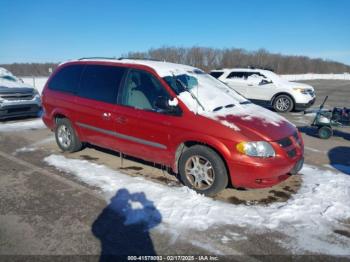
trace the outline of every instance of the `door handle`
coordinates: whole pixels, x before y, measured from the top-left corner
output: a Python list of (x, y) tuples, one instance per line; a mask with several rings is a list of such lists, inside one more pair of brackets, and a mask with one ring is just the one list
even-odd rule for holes
[(116, 120), (117, 122), (117, 123), (121, 124), (125, 124), (127, 122), (127, 118), (123, 116), (119, 116), (119, 118), (118, 116)]
[(105, 112), (102, 114), (102, 118), (107, 119), (109, 119), (111, 117), (111, 113), (107, 112)]

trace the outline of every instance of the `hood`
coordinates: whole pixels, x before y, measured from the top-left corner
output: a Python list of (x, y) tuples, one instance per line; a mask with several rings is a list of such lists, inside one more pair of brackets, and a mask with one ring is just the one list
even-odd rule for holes
[(24, 83), (23, 83), (19, 81), (12, 81), (1, 78), (0, 79), (0, 88), (4, 89), (5, 88), (29, 88), (33, 89), (34, 88), (29, 85)]
[(34, 92), (34, 88), (30, 87), (14, 87), (8, 88), (10, 87), (4, 87), (0, 85), (0, 94), (5, 94), (22, 93), (32, 93)]
[(228, 127), (237, 132), (241, 132), (246, 137), (252, 141), (262, 140), (271, 141), (276, 141), (291, 135), (296, 131), (296, 127), (286, 119), (278, 114), (254, 104), (246, 104), (244, 105), (240, 105), (221, 112), (207, 114), (206, 116), (217, 121), (223, 125)]
[(281, 85), (283, 85), (283, 87), (287, 87), (291, 89), (295, 88), (306, 89), (310, 89), (314, 91), (314, 88), (310, 85), (304, 83), (294, 82), (284, 81), (283, 84), (281, 82)]

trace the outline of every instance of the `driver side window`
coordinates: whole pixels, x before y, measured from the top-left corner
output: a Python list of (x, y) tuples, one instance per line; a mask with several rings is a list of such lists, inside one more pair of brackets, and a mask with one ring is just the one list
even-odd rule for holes
[(120, 95), (120, 104), (123, 105), (145, 110), (157, 111), (158, 108), (155, 105), (158, 97), (163, 97), (168, 99), (170, 97), (166, 90), (156, 78), (150, 74), (144, 71), (131, 69), (126, 78), (124, 86)]

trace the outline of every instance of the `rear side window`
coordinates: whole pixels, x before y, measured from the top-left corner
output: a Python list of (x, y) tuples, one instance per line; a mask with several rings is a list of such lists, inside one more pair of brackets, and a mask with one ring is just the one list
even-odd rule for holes
[(79, 90), (78, 95), (85, 98), (97, 100), (102, 102), (111, 103), (115, 103), (117, 96), (120, 84), (126, 69), (121, 67), (110, 66), (100, 65), (87, 65), (83, 73)]
[(223, 75), (223, 72), (214, 71), (216, 72), (212, 72), (209, 74), (215, 78), (218, 78)]
[(54, 91), (59, 91), (71, 93), (76, 93), (78, 89), (81, 74), (84, 68), (84, 65), (69, 65), (71, 66), (66, 66), (56, 73), (50, 81), (48, 85), (49, 89), (56, 90)]

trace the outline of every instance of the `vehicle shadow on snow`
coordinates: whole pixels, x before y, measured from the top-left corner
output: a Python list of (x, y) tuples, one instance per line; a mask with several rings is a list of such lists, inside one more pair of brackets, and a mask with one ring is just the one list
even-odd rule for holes
[[(309, 136), (310, 136), (314, 137), (319, 138), (318, 134), (318, 130), (316, 127), (306, 126), (300, 126), (302, 127), (298, 127), (299, 131)], [(338, 129), (333, 129), (333, 136), (342, 138), (346, 140), (350, 140), (350, 133), (344, 132)]]
[(341, 172), (350, 175), (350, 147), (340, 146), (341, 147), (336, 147), (332, 149), (328, 152), (328, 156), (330, 161), (330, 165)]
[(148, 200), (143, 192), (131, 193), (126, 189), (120, 189), (112, 199), (109, 204), (101, 213), (92, 225), (92, 234), (101, 241), (101, 252), (100, 261), (118, 261), (118, 256), (133, 255), (156, 255), (152, 240), (149, 231), (161, 223), (162, 219), (160, 212), (157, 210), (152, 201)]

